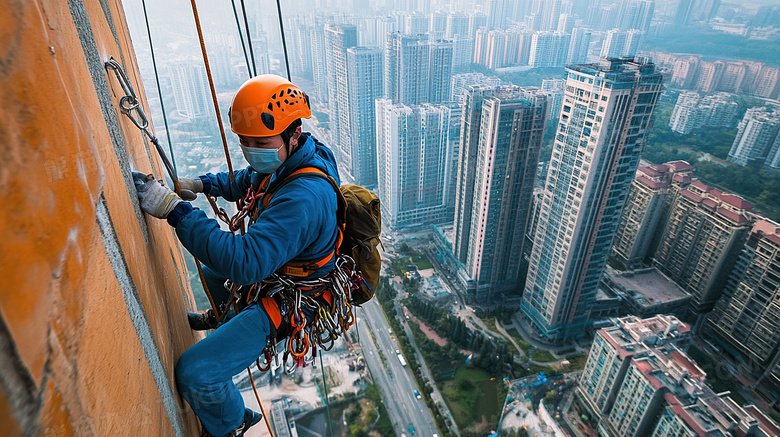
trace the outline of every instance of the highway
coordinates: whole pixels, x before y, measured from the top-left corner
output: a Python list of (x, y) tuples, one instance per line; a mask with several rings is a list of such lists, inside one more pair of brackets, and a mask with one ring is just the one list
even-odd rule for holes
[[(422, 399), (417, 399), (413, 393), (417, 386), (409, 368), (402, 366), (395, 352), (399, 347), (394, 336), (388, 332), (390, 328), (376, 299), (375, 298), (362, 306), (358, 313), (358, 328), (364, 356), (374, 378), (375, 383), (379, 386), (388, 413), (398, 436), (404, 435), (411, 437), (409, 426), (414, 426), (415, 436), (430, 437), (438, 433), (433, 417)], [(382, 362), (378, 350), (382, 350), (387, 363)], [(369, 325), (374, 334), (376, 344), (369, 331)]]

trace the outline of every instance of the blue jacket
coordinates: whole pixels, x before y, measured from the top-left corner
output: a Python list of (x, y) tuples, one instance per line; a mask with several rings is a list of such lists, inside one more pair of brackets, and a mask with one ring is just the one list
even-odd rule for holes
[[(195, 257), (217, 273), (239, 284), (246, 285), (262, 281), (289, 261), (319, 261), (334, 250), (337, 236), (337, 199), (333, 188), (326, 179), (314, 176), (303, 176), (292, 181), (277, 191), (266, 209), (259, 205), (260, 213), (256, 221), (243, 236), (221, 230), (216, 219), (208, 218), (205, 213), (183, 201), (169, 217), (183, 246)], [(269, 184), (269, 190), (294, 171), (303, 167), (315, 167), (326, 172), (340, 184), (336, 163), (332, 151), (305, 132), (301, 137), (302, 146), (291, 155), (273, 174)], [(230, 183), (228, 173), (210, 174), (200, 177), (204, 182), (204, 191), (211, 195), (219, 196), (231, 201), (244, 197), (250, 185), (258, 186), (263, 176), (248, 167), (234, 173), (234, 181)], [(328, 264), (317, 270), (313, 276), (321, 276), (333, 269), (334, 263), (332, 259)]]

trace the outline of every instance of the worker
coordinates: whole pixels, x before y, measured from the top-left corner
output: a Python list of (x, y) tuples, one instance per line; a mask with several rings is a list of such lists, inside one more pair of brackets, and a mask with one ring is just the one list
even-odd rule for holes
[[(334, 260), (327, 258), (334, 250), (338, 235), (336, 214), (338, 205), (335, 191), (326, 179), (318, 177), (302, 177), (289, 181), (276, 192), (266, 207), (259, 201), (256, 221), (240, 236), (220, 229), (218, 222), (178, 196), (160, 182), (140, 173), (133, 173), (141, 209), (154, 217), (165, 219), (173, 226), (182, 245), (204, 264), (208, 273), (207, 283), (218, 305), (227, 303), (228, 294), (222, 285), (227, 278), (240, 285), (259, 283), (287, 263), (330, 259), (315, 270), (310, 277), (323, 277), (334, 268)], [(250, 187), (257, 187), (268, 176), (268, 192), (298, 168), (315, 166), (340, 182), (333, 153), (309, 133), (302, 132), (301, 119), (312, 116), (307, 95), (295, 85), (276, 75), (261, 75), (247, 81), (237, 91), (230, 109), (231, 130), (236, 134), (249, 167), (236, 172), (232, 182), (227, 173), (207, 174), (193, 180), (180, 178), (181, 192), (201, 192), (233, 201), (244, 197)], [(245, 407), (242, 396), (231, 378), (261, 356), (272, 328), (269, 311), (258, 299), (183, 353), (177, 362), (175, 378), (179, 391), (198, 416), (204, 429), (204, 436), (239, 436), (263, 418), (261, 414)], [(212, 313), (189, 314), (193, 329), (216, 328)]]

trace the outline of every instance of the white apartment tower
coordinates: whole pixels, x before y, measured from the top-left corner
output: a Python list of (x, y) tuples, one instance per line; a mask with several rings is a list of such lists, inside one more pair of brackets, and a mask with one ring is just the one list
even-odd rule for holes
[(171, 66), (169, 69), (175, 104), (177, 113), (181, 116), (190, 119), (204, 116), (209, 108), (209, 88), (205, 70), (201, 65), (193, 63), (182, 63)]
[(549, 340), (557, 342), (581, 334), (588, 323), (590, 307), (593, 303), (632, 180), (637, 167), (652, 113), (661, 91), (662, 78), (650, 60), (603, 60), (598, 64), (568, 66), (567, 86), (545, 186), (545, 192), (531, 258), (521, 307), (537, 328)]
[(452, 219), (448, 214), (448, 190), (450, 183), (452, 144), (450, 140), (450, 109), (445, 106), (437, 106), (426, 104), (415, 106), (394, 103), (389, 99), (377, 99), (376, 105), (377, 158), (378, 176), (378, 194), (382, 200), (383, 223), (391, 229), (400, 229), (448, 222)]
[(453, 46), (451, 42), (439, 41), (430, 42), (425, 36), (409, 36), (395, 32), (388, 37), (385, 52), (385, 71), (384, 96), (396, 103), (401, 103), (407, 105), (416, 105), (424, 103), (442, 103), (448, 101), (452, 71)]

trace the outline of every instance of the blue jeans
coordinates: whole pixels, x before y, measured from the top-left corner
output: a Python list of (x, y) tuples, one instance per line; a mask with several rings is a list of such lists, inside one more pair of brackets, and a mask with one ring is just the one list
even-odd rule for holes
[(179, 392), (190, 405), (207, 431), (217, 437), (226, 435), (241, 425), (243, 419), (244, 407), (243, 399), (237, 387), (232, 381), (232, 377), (245, 369), (261, 355), (270, 331), (270, 320), (264, 309), (257, 303), (249, 306), (205, 338), (194, 345), (181, 355), (176, 366), (176, 381)]

